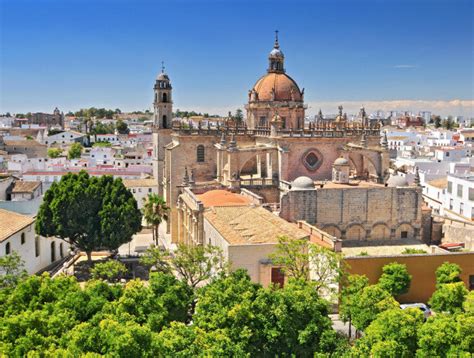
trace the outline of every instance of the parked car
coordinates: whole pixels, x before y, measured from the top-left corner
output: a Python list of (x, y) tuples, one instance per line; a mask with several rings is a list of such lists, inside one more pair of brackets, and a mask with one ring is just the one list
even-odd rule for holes
[(401, 304), (400, 307), (402, 309), (412, 308), (416, 308), (420, 309), (423, 313), (425, 318), (426, 319), (432, 315), (432, 313), (430, 309), (426, 304), (422, 303), (409, 303), (407, 304)]

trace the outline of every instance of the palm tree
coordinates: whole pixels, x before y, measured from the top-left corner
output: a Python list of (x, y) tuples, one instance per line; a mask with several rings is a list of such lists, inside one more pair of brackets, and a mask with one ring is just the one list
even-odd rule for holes
[(167, 206), (165, 200), (160, 196), (151, 192), (148, 196), (142, 210), (144, 215), (145, 220), (147, 224), (152, 226), (153, 241), (158, 245), (158, 228), (162, 221), (168, 219), (168, 213), (170, 208)]

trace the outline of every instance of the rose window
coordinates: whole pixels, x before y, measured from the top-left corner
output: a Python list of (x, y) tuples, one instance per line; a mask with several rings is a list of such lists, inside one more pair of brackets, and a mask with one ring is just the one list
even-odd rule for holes
[(318, 169), (321, 164), (320, 156), (315, 151), (311, 150), (304, 155), (303, 159), (303, 163), (306, 168), (311, 171), (316, 171), (314, 170)]

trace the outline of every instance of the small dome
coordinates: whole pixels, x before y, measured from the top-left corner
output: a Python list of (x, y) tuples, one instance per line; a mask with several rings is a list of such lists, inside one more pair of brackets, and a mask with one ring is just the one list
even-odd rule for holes
[(269, 55), (271, 57), (275, 57), (284, 58), (284, 55), (282, 51), (278, 48), (273, 48)]
[(334, 163), (334, 165), (349, 165), (349, 164), (348, 160), (342, 157), (341, 157), (337, 159), (336, 159)]
[(165, 72), (162, 72), (158, 75), (157, 80), (162, 80), (169, 81), (169, 77), (168, 76)]
[(408, 186), (408, 183), (406, 178), (402, 176), (398, 175), (391, 175), (389, 179), (387, 181), (387, 186), (390, 187), (403, 187)]
[(306, 176), (301, 176), (297, 178), (291, 183), (292, 190), (299, 189), (314, 189), (314, 183), (312, 179)]

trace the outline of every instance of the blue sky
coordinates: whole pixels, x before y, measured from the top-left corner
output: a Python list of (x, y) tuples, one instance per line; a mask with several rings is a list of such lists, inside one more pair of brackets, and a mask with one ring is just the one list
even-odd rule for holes
[(474, 94), (473, 15), (473, 2), (469, 0), (444, 0), (278, 1), (239, 1), (49, 0), (1, 0), (1, 75), (0, 112), (51, 111), (56, 106), (63, 110), (72, 110), (92, 106), (133, 110), (150, 108), (153, 96), (152, 88), (162, 60), (173, 82), (175, 108), (222, 113), (243, 106), (247, 98), (247, 92), (267, 68), (267, 55), (272, 47), (275, 28), (279, 30), (281, 47), (285, 54), (287, 71), (304, 89), (310, 114), (318, 109), (335, 112), (337, 103), (345, 103), (350, 109), (363, 105), (371, 109), (394, 107), (402, 109), (425, 109), (456, 114), (472, 115)]

